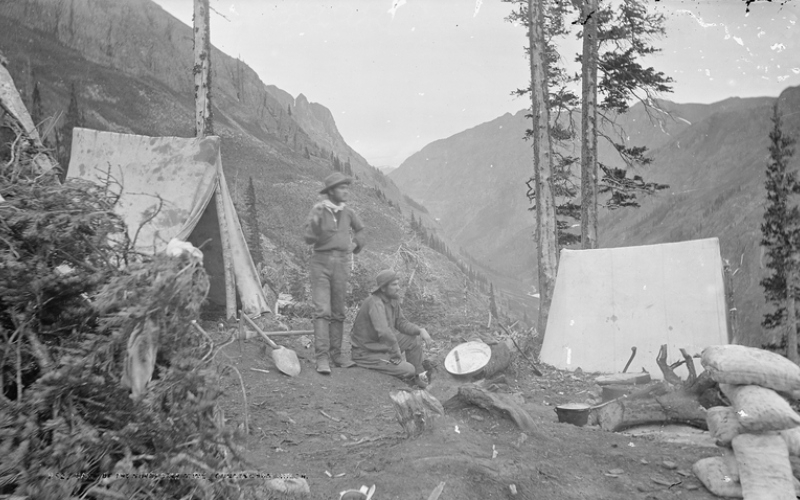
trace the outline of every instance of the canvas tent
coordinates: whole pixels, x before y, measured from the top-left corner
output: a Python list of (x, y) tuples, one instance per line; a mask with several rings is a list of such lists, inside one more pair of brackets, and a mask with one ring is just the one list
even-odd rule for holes
[(110, 189), (121, 192), (117, 208), (127, 225), (130, 237), (134, 238), (137, 250), (147, 253), (161, 252), (172, 238), (187, 241), (203, 250), (205, 267), (210, 279), (209, 303), (225, 307), (228, 318), (236, 315), (237, 303), (251, 317), (270, 310), (247, 246), (222, 170), (219, 137), (213, 136), (202, 138), (150, 137), (74, 128), (68, 176), (103, 184), (111, 177), (120, 185)]
[[(45, 151), (40, 138), (38, 131), (29, 114), (8, 70), (0, 62), (0, 120), (7, 113), (21, 126), (25, 134), (32, 141), (39, 151)], [(55, 165), (51, 157), (45, 154), (38, 154), (34, 159), (35, 164), (44, 172), (52, 169)], [(4, 201), (0, 195), (0, 203)], [(2, 59), (2, 54), (0, 54), (0, 59)]]
[[(655, 361), (661, 344), (668, 345), (668, 364), (682, 359), (679, 349), (684, 348), (693, 356), (709, 345), (729, 344), (723, 272), (718, 238), (673, 243), (631, 247), (585, 250), (562, 250), (555, 288), (540, 356), (541, 361), (562, 369), (610, 373), (622, 372), (630, 356), (632, 347), (637, 347), (636, 356), (628, 371), (638, 372), (645, 368), (655, 379), (663, 376)], [(682, 368), (675, 373), (685, 376), (687, 372)]]

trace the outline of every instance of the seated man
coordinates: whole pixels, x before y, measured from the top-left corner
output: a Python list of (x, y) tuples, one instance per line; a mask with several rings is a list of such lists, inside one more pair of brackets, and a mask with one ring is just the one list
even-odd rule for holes
[[(399, 278), (393, 270), (383, 270), (377, 276), (376, 281), (377, 287), (373, 292), (362, 304), (355, 319), (351, 336), (352, 351), (351, 356), (353, 362), (358, 366), (375, 370), (401, 378), (412, 378), (419, 387), (426, 388), (427, 382), (420, 374), (424, 372), (422, 347), (420, 337), (427, 344), (433, 341), (426, 330), (406, 320), (402, 313), (399, 302)], [(401, 353), (405, 353), (406, 361), (402, 361)]]

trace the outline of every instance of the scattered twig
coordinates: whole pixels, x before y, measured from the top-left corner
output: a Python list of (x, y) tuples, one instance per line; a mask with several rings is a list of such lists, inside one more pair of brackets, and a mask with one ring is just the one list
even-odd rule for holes
[(400, 436), (376, 436), (378, 437), (364, 438), (354, 442), (348, 443), (341, 445), (344, 447), (350, 447), (357, 446), (363, 444), (377, 441), (385, 439), (400, 439)]
[(197, 322), (196, 320), (192, 320), (191, 323), (192, 326), (205, 337), (210, 345), (209, 350), (202, 358), (203, 362), (214, 350), (214, 343), (211, 338)]
[(22, 373), (22, 369), (21, 346), (22, 342), (19, 338), (16, 344), (16, 398), (17, 402), (21, 403), (24, 401), (23, 398)]
[(28, 340), (32, 352), (38, 361), (39, 367), (45, 373), (50, 371), (52, 366), (52, 362), (48, 353), (47, 347), (39, 340), (35, 332), (30, 329), (25, 329), (25, 334)]
[(270, 371), (269, 370), (254, 368), (250, 368), (251, 371), (253, 371), (265, 373), (270, 373)]
[(16, 159), (16, 151), (17, 145), (22, 136), (22, 133), (17, 133), (16, 137), (12, 143), (10, 150), (10, 155), (11, 153), (10, 159), (6, 166), (8, 168), (15, 163)]
[(326, 413), (325, 411), (321, 410), (320, 411), (321, 414), (329, 419), (333, 420), (335, 422), (341, 422), (341, 419), (334, 417)]
[(498, 325), (507, 333), (515, 346), (520, 353), (528, 362), (531, 366), (534, 373), (539, 376), (543, 375), (542, 373), (535, 364), (523, 351), (517, 343), (513, 336), (505, 326), (498, 320)]
[(243, 398), (244, 420), (245, 434), (249, 436), (249, 427), (248, 404), (247, 399), (246, 392), (241, 374), (235, 366), (227, 365), (231, 368), (236, 372), (240, 382)]
[(139, 234), (142, 228), (156, 218), (160, 213), (163, 207), (164, 201), (160, 195), (156, 195), (159, 202), (157, 207), (149, 216), (142, 220), (137, 228), (131, 241), (131, 245), (135, 250)]
[(697, 375), (695, 366), (693, 361), (691, 355), (688, 354), (684, 348), (680, 348), (680, 351), (684, 358), (687, 368), (689, 372), (689, 377), (686, 382), (687, 387), (694, 384), (697, 379)]

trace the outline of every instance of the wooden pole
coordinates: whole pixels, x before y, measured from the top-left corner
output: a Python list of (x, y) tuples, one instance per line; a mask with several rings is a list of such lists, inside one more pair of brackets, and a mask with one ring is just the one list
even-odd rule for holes
[(734, 282), (733, 277), (736, 271), (732, 271), (730, 263), (726, 258), (723, 262), (723, 272), (725, 287), (725, 293), (726, 305), (728, 313), (727, 317), (728, 331), (728, 343), (733, 344), (738, 344), (737, 311), (735, 304), (734, 287)]
[(226, 299), (226, 318), (230, 319), (236, 317), (236, 294), (232, 261), (232, 252), (230, 244), (228, 225), (225, 215), (225, 209), (222, 197), (222, 189), (220, 183), (223, 182), (221, 175), (217, 181), (218, 183), (215, 195), (217, 212), (220, 232), (220, 240), (222, 248)]

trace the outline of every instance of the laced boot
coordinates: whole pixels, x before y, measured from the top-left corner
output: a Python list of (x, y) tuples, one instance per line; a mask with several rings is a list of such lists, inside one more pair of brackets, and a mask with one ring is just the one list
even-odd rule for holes
[(325, 355), (316, 358), (316, 371), (321, 374), (325, 374), (327, 375), (331, 374), (331, 370), (328, 357), (329, 356)]
[(314, 323), (316, 370), (317, 372), (323, 374), (330, 374), (331, 370), (329, 360), (329, 322), (325, 319), (316, 319)]
[(329, 326), (330, 344), (330, 350), (331, 360), (334, 366), (346, 368), (355, 366), (355, 364), (352, 360), (345, 358), (341, 351), (342, 346), (344, 325), (342, 322), (332, 321)]

